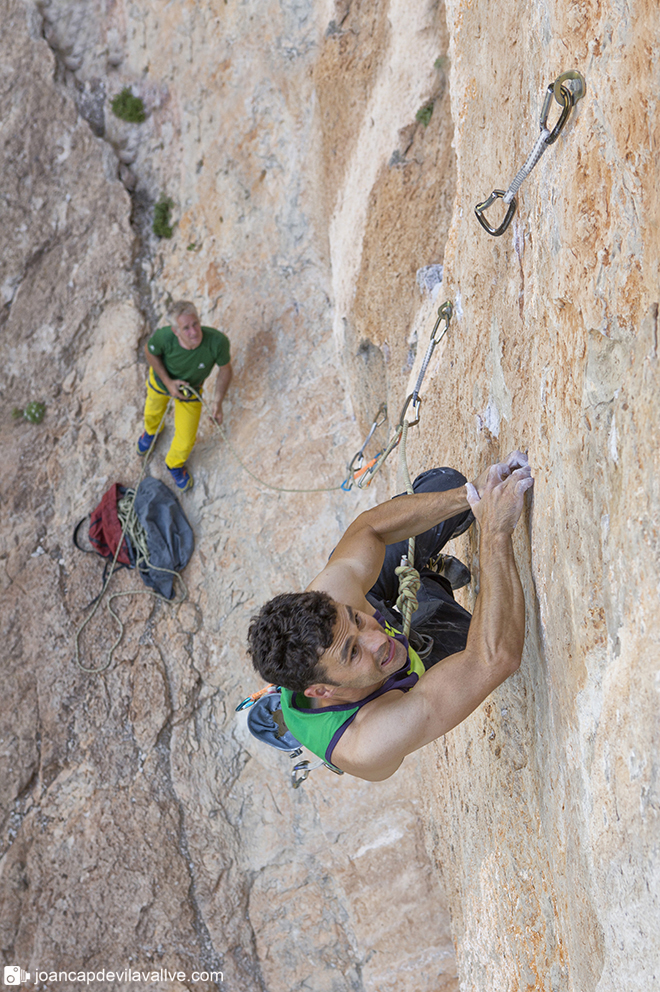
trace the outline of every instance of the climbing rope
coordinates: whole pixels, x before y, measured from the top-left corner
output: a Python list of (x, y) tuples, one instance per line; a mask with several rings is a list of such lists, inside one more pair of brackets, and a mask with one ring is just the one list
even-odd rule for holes
[[(151, 565), (149, 558), (145, 531), (138, 519), (134, 509), (135, 498), (169, 406), (169, 401), (145, 457), (138, 481), (134, 489), (127, 489), (125, 495), (118, 501), (117, 510), (122, 529), (111, 565), (108, 576), (91, 612), (77, 629), (75, 636), (75, 661), (80, 670), (88, 674), (99, 674), (109, 668), (115, 651), (122, 639), (125, 625), (111, 607), (115, 599), (126, 596), (147, 595), (172, 605), (177, 605), (187, 598), (187, 588), (180, 574), (171, 570)], [(108, 653), (105, 664), (95, 668), (86, 667), (81, 661), (80, 646), (81, 633), (94, 617), (103, 599), (114, 572), (115, 567), (125, 536), (129, 537), (136, 551), (136, 567), (142, 571), (151, 568), (177, 576), (183, 588), (183, 594), (175, 600), (169, 600), (152, 590), (144, 589), (114, 593), (108, 598), (107, 607), (109, 612), (118, 624), (119, 632)]]
[[(170, 398), (149, 448), (144, 458), (143, 466), (135, 489), (129, 489), (118, 503), (118, 514), (122, 527), (121, 536), (106, 580), (92, 611), (77, 629), (75, 636), (75, 658), (77, 666), (87, 674), (97, 674), (106, 670), (110, 666), (115, 650), (123, 638), (124, 625), (112, 608), (112, 601), (123, 596), (148, 595), (175, 606), (187, 599), (187, 588), (180, 574), (167, 569), (154, 566), (149, 561), (146, 535), (137, 518), (134, 508), (135, 495), (143, 478), (157, 438), (170, 405)], [(80, 637), (84, 629), (94, 617), (104, 597), (115, 568), (116, 563), (125, 535), (131, 540), (136, 551), (136, 567), (141, 570), (155, 569), (175, 575), (179, 580), (183, 589), (182, 595), (174, 600), (168, 600), (152, 590), (137, 590), (111, 594), (107, 602), (108, 610), (118, 624), (119, 632), (109, 651), (105, 664), (94, 669), (83, 665), (80, 655)], [(273, 485), (260, 478), (246, 466), (231, 443), (224, 428), (216, 422), (207, 403), (201, 394), (191, 386), (185, 386), (186, 398), (194, 396), (203, 406), (209, 414), (213, 425), (220, 434), (238, 463), (248, 475), (261, 485), (279, 492), (298, 493), (330, 492), (339, 490), (343, 486), (323, 487), (314, 489), (288, 488)]]
[[(346, 479), (340, 486), (311, 488), (293, 488), (277, 486), (263, 480), (247, 467), (232, 444), (223, 426), (215, 420), (204, 397), (191, 386), (186, 387), (189, 395), (195, 397), (209, 414), (212, 423), (243, 470), (260, 485), (278, 492), (293, 493), (313, 493), (349, 490), (362, 470), (363, 474), (357, 481), (358, 488), (365, 488), (394, 448), (401, 442), (400, 459), (406, 482), (406, 489), (409, 494), (413, 492), (406, 461), (406, 442), (408, 427), (418, 424), (421, 401), (419, 394), (434, 349), (448, 331), (453, 309), (447, 300), (438, 310), (438, 315), (414, 390), (406, 399), (392, 440), (378, 458), (362, 469), (364, 451), (375, 430), (384, 423), (388, 411), (384, 403), (380, 407), (365, 441), (350, 463)], [(168, 600), (151, 590), (140, 590), (115, 593), (108, 598), (108, 610), (119, 625), (119, 633), (108, 653), (106, 663), (96, 668), (83, 666), (80, 656), (80, 635), (95, 615), (106, 593), (125, 536), (129, 537), (136, 552), (136, 566), (141, 570), (154, 567), (149, 562), (146, 535), (134, 511), (135, 496), (143, 478), (157, 438), (170, 405), (171, 399), (167, 405), (144, 460), (138, 481), (134, 489), (128, 489), (117, 507), (122, 530), (106, 581), (92, 611), (77, 629), (75, 636), (75, 658), (77, 666), (86, 673), (97, 674), (110, 667), (115, 650), (123, 638), (124, 625), (111, 606), (114, 599), (124, 596), (148, 595), (173, 605), (179, 605), (187, 596), (187, 589), (180, 574), (167, 569), (157, 569), (177, 576), (183, 587), (183, 595), (174, 601)], [(404, 635), (409, 636), (411, 617), (417, 607), (417, 593), (420, 584), (419, 575), (414, 566), (415, 538), (410, 538), (407, 557), (403, 556), (400, 566), (395, 570), (399, 578), (399, 598), (396, 604), (404, 618)], [(406, 415), (411, 403), (415, 420), (407, 420)], [(438, 333), (442, 321), (445, 327)]]
[[(409, 538), (407, 555), (403, 555), (399, 566), (394, 570), (399, 580), (399, 594), (395, 605), (404, 619), (403, 632), (405, 637), (409, 638), (412, 615), (418, 607), (417, 594), (421, 584), (420, 574), (414, 566), (415, 556), (415, 536)], [(408, 427), (408, 421), (403, 421), (399, 457), (399, 468), (403, 475), (407, 494), (412, 496), (414, 493), (407, 463), (406, 446)]]
[[(547, 148), (555, 142), (565, 126), (576, 103), (586, 95), (586, 83), (582, 75), (576, 70), (570, 70), (560, 75), (547, 89), (540, 117), (540, 134), (530, 154), (506, 191), (495, 189), (485, 201), (476, 205), (475, 214), (482, 227), (492, 236), (499, 237), (507, 230), (517, 209), (516, 195), (524, 181), (536, 165)], [(496, 199), (501, 199), (508, 207), (506, 215), (499, 227), (494, 229), (483, 214)], [(553, 98), (561, 107), (560, 115), (552, 131), (547, 126), (549, 113)]]
[[(448, 331), (453, 313), (451, 301), (446, 301), (438, 308), (438, 314), (424, 358), (413, 390), (404, 403), (398, 423), (394, 430), (391, 440), (383, 452), (357, 482), (359, 489), (368, 485), (394, 448), (399, 446), (399, 469), (404, 481), (407, 494), (414, 494), (407, 463), (407, 437), (409, 428), (418, 424), (420, 419), (421, 403), (420, 390), (434, 351)], [(403, 633), (408, 639), (410, 632), (411, 618), (418, 606), (417, 594), (421, 583), (419, 573), (414, 566), (415, 556), (415, 537), (410, 537), (407, 555), (402, 556), (400, 564), (395, 570), (399, 583), (399, 594), (396, 605), (404, 620)], [(414, 419), (408, 419), (409, 409)]]
[(190, 394), (194, 396), (200, 401), (210, 417), (213, 425), (227, 445), (230, 451), (240, 466), (254, 481), (267, 488), (278, 492), (289, 493), (318, 493), (338, 491), (343, 488), (343, 484), (330, 487), (308, 488), (290, 488), (278, 486), (265, 481), (250, 470), (244, 463), (232, 444), (223, 426), (217, 423), (212, 414), (210, 408), (201, 394), (196, 391), (193, 387), (189, 386)]

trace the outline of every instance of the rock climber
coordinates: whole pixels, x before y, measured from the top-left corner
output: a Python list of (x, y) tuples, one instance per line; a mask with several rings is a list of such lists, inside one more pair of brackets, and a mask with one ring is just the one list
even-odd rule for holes
[[(281, 701), (284, 722), (295, 738), (320, 757), (344, 771), (367, 780), (384, 780), (396, 771), (405, 756), (446, 733), (467, 717), (492, 691), (519, 668), (524, 640), (525, 604), (514, 556), (511, 536), (523, 509), (525, 491), (534, 484), (526, 455), (515, 450), (503, 462), (492, 465), (471, 483), (452, 469), (436, 469), (418, 478), (414, 495), (402, 495), (362, 513), (348, 528), (325, 566), (303, 593), (283, 593), (264, 605), (249, 627), (249, 649), (255, 669), (267, 680), (283, 687)], [(425, 662), (381, 610), (389, 604), (394, 583), (393, 569), (408, 537), (416, 534), (422, 560), (438, 553), (447, 541), (471, 524), (474, 516), (479, 528), (480, 586), (472, 618), (445, 593), (444, 597), (433, 591), (430, 570), (422, 569), (427, 600), (437, 596), (441, 605), (429, 619), (436, 624), (434, 650)]]
[(202, 326), (195, 305), (188, 301), (176, 301), (171, 308), (171, 324), (157, 329), (145, 344), (145, 353), (150, 369), (147, 381), (147, 395), (144, 417), (145, 430), (137, 441), (137, 452), (143, 455), (149, 451), (162, 424), (169, 397), (174, 399), (175, 433), (165, 463), (178, 489), (185, 491), (193, 486), (193, 478), (185, 463), (194, 445), (202, 407), (201, 402), (186, 389), (191, 385), (201, 396), (203, 384), (215, 365), (219, 366), (211, 408), (211, 415), (218, 425), (222, 422), (222, 403), (232, 377), (229, 340), (222, 332), (210, 327)]

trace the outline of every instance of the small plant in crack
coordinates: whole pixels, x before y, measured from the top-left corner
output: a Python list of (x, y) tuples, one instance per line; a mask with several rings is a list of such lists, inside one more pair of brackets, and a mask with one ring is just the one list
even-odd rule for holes
[(124, 121), (131, 123), (141, 123), (146, 119), (146, 115), (142, 99), (133, 95), (129, 87), (125, 87), (119, 94), (115, 96), (111, 102), (111, 108), (116, 117)]
[(171, 238), (173, 234), (173, 227), (171, 223), (171, 211), (174, 205), (174, 201), (162, 193), (154, 208), (154, 213), (152, 229), (158, 238)]
[(46, 407), (44, 403), (35, 401), (31, 401), (23, 408), (15, 407), (12, 411), (12, 416), (14, 420), (24, 419), (33, 424), (39, 424), (43, 419), (45, 413)]
[(416, 114), (416, 120), (424, 125), (424, 127), (427, 127), (432, 117), (434, 104), (430, 102), (419, 109)]

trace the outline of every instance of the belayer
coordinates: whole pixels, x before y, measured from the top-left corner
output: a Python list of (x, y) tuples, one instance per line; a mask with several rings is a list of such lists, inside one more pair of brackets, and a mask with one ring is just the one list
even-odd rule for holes
[(148, 452), (162, 423), (168, 401), (172, 397), (174, 401), (175, 433), (165, 461), (177, 487), (183, 491), (193, 487), (193, 479), (185, 463), (195, 443), (202, 405), (200, 401), (187, 387), (192, 386), (201, 396), (203, 384), (215, 365), (219, 366), (210, 413), (219, 425), (222, 421), (222, 403), (232, 376), (229, 341), (225, 334), (211, 327), (201, 326), (195, 305), (188, 301), (177, 301), (171, 307), (172, 324), (157, 329), (145, 344), (145, 353), (150, 369), (147, 381), (147, 394), (144, 416), (145, 429), (137, 442), (137, 451), (143, 455)]
[[(255, 669), (268, 681), (282, 687), (281, 704), (285, 725), (294, 737), (321, 758), (348, 773), (377, 782), (395, 773), (405, 756), (448, 732), (465, 718), (519, 666), (525, 637), (525, 602), (512, 547), (512, 534), (523, 508), (525, 492), (534, 484), (526, 456), (515, 450), (504, 462), (492, 465), (471, 483), (453, 469), (434, 469), (419, 476), (413, 485), (414, 495), (402, 495), (362, 513), (348, 528), (324, 568), (303, 593), (281, 594), (264, 605), (249, 627), (249, 649)], [(427, 567), (451, 538), (471, 525), (475, 517), (479, 528), (479, 591), (472, 617), (455, 602), (449, 584)], [(407, 538), (418, 535), (415, 565), (421, 572), (420, 607), (413, 616), (413, 629), (433, 637), (433, 648), (425, 661), (394, 625), (391, 609), (396, 597), (394, 569), (407, 548)]]

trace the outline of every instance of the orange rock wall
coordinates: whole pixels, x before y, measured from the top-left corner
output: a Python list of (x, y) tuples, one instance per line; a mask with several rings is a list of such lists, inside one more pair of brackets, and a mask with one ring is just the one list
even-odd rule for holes
[[(386, 3), (174, 4), (4, 0), (3, 16), (5, 224), (2, 228), (3, 471), (0, 493), (8, 522), (1, 539), (5, 703), (0, 731), (2, 827), (0, 932), (3, 962), (27, 968), (120, 965), (220, 969), (227, 989), (443, 992), (460, 989), (593, 991), (652, 988), (658, 976), (657, 831), (658, 454), (656, 106), (658, 11), (650, 4), (586, 4)], [(514, 542), (528, 605), (527, 640), (522, 669), (460, 727), (413, 758), (386, 784), (339, 779), (320, 769), (295, 793), (287, 784), (288, 761), (254, 743), (233, 708), (257, 684), (243, 651), (249, 616), (270, 594), (307, 584), (356, 512), (396, 490), (394, 459), (367, 493), (281, 494), (251, 480), (204, 419), (191, 465), (197, 483), (184, 504), (197, 536), (185, 605), (173, 611), (141, 597), (116, 601), (127, 629), (108, 671), (90, 676), (74, 665), (74, 633), (100, 583), (99, 562), (71, 548), (70, 531), (112, 481), (135, 482), (144, 372), (140, 346), (177, 296), (197, 299), (203, 319), (231, 336), (235, 376), (224, 410), (229, 437), (251, 472), (286, 488), (337, 486), (383, 400), (393, 424), (417, 372), (440, 301), (453, 301), (453, 325), (425, 375), (421, 423), (409, 436), (411, 470), (452, 463), (469, 475), (515, 446), (527, 448), (538, 481)], [(588, 95), (522, 188), (515, 222), (501, 239), (491, 239), (475, 222), (473, 205), (509, 182), (536, 140), (543, 90), (560, 72), (575, 67), (587, 77)], [(116, 629), (104, 613), (81, 638), (84, 664), (101, 667)], [(109, 100), (126, 84), (145, 100), (146, 123), (129, 125), (112, 116)], [(153, 205), (162, 193), (173, 198), (174, 237), (157, 240), (150, 228)], [(48, 403), (42, 426), (12, 422), (10, 409), (33, 398)], [(462, 602), (475, 602), (479, 554), (474, 534), (454, 543), (475, 574)], [(167, 481), (162, 459), (169, 427), (149, 471)], [(136, 588), (138, 578), (123, 572), (112, 581), (118, 592)]]

